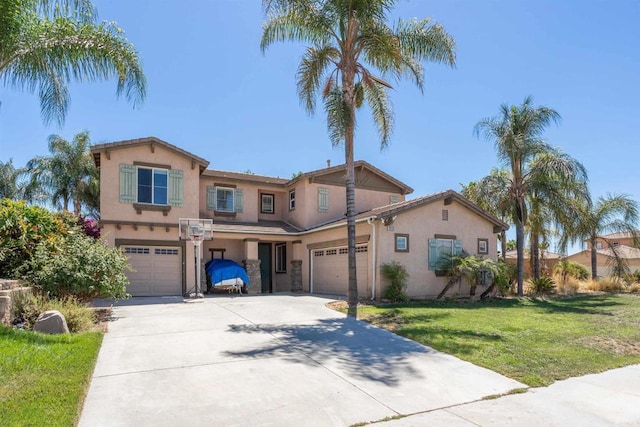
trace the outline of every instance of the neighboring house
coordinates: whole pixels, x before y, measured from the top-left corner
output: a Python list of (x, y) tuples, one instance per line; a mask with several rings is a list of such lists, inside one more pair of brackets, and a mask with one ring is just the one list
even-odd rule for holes
[[(209, 162), (157, 138), (150, 137), (96, 145), (91, 150), (100, 172), (101, 228), (109, 245), (123, 249), (136, 271), (128, 274), (131, 282), (129, 292), (133, 295), (179, 295), (194, 291), (196, 277), (193, 245), (178, 239), (178, 218), (213, 218), (214, 239), (203, 243), (203, 262), (213, 257), (231, 259), (245, 265), (251, 280), (250, 291), (256, 293), (291, 291), (346, 295), (348, 283), (344, 165), (329, 167), (306, 173), (289, 180), (252, 174), (207, 169)], [(408, 295), (416, 299), (436, 296), (448, 280), (436, 274), (436, 264), (441, 255), (465, 251), (470, 254), (496, 258), (497, 233), (509, 226), (451, 190), (406, 201), (413, 189), (364, 161), (356, 161), (356, 249), (359, 296), (380, 298), (386, 284), (379, 275), (380, 264), (394, 260), (403, 264), (410, 273)], [(467, 293), (468, 287), (461, 286), (450, 292)]]
[[(559, 262), (563, 255), (545, 250), (540, 250), (540, 271), (544, 274), (552, 275), (554, 270), (555, 265)], [(523, 257), (524, 263), (524, 275), (527, 277), (532, 277), (530, 254), (530, 252), (526, 249)], [(506, 251), (505, 260), (510, 264), (517, 265), (517, 250)]]
[[(612, 267), (615, 263), (616, 253), (618, 258), (625, 260), (631, 272), (640, 270), (640, 249), (635, 247), (634, 237), (629, 233), (615, 233), (599, 236), (596, 241), (597, 265), (597, 275), (603, 277), (611, 275), (612, 271)], [(567, 259), (581, 264), (587, 267), (591, 272), (591, 244), (587, 241), (587, 249), (568, 256)]]

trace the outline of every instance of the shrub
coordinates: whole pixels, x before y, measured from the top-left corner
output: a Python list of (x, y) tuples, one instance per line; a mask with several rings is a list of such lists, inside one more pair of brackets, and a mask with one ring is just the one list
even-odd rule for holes
[(65, 234), (68, 228), (64, 222), (45, 209), (35, 206), (29, 206), (23, 201), (14, 201), (3, 198), (0, 202), (0, 277), (9, 278), (18, 278), (17, 271), (24, 263), (29, 261), (34, 256), (37, 247), (45, 245), (50, 247), (54, 246), (59, 236)]
[(74, 333), (84, 331), (90, 329), (96, 321), (95, 316), (93, 312), (75, 298), (70, 296), (60, 299), (50, 298), (42, 294), (22, 294), (14, 299), (13, 308), (13, 313), (14, 317), (23, 319), (25, 328), (32, 329), (39, 315), (48, 310), (56, 310), (63, 314), (66, 320), (69, 330)]
[(570, 276), (578, 280), (587, 280), (590, 275), (589, 269), (585, 266), (576, 262), (564, 259), (554, 266), (554, 274), (561, 276), (565, 281), (567, 276)]
[(587, 288), (592, 291), (611, 292), (619, 292), (623, 290), (623, 285), (621, 281), (615, 278), (608, 277), (606, 278), (602, 278), (598, 280), (589, 280), (587, 283)]
[(548, 293), (552, 292), (555, 288), (555, 283), (553, 279), (549, 277), (540, 277), (536, 279), (532, 279), (529, 281), (531, 286), (532, 291), (537, 294), (541, 294)]
[(82, 300), (93, 298), (126, 298), (126, 287), (129, 282), (124, 272), (130, 269), (126, 256), (118, 249), (108, 248), (104, 242), (85, 236), (82, 232), (74, 231), (61, 237), (54, 251), (45, 246), (39, 246), (30, 262), (26, 264), (24, 278), (41, 291), (56, 297), (62, 297), (73, 295)]
[(579, 291), (580, 287), (580, 281), (570, 276), (564, 280), (556, 278), (556, 291), (561, 294), (568, 295), (573, 295)]
[(408, 300), (408, 297), (405, 292), (409, 275), (405, 267), (397, 261), (392, 261), (381, 265), (381, 273), (384, 278), (390, 281), (390, 283), (384, 291), (384, 298), (397, 302), (403, 302)]

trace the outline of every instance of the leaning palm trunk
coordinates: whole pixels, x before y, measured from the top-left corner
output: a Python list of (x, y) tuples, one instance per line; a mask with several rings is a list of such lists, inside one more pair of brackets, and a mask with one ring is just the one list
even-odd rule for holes
[(503, 261), (507, 262), (506, 261), (507, 243), (506, 236), (506, 232), (503, 228), (501, 231), (501, 252)]
[(530, 254), (531, 260), (531, 274), (534, 279), (538, 279), (540, 276), (540, 269), (539, 246), (539, 237), (537, 233), (531, 232), (531, 250)]
[(457, 275), (451, 277), (443, 289), (438, 295), (435, 299), (440, 299), (450, 290), (453, 285), (461, 281), (461, 276)]

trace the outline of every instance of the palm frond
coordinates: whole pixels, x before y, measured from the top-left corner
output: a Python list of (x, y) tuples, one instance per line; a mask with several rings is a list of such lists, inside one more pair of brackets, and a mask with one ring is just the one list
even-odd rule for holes
[(331, 44), (319, 47), (309, 47), (304, 54), (299, 66), (297, 74), (298, 84), (298, 92), (300, 99), (308, 113), (313, 113), (315, 110), (315, 101), (322, 77), (329, 66), (339, 60), (339, 53)]
[(363, 85), (364, 93), (365, 98), (371, 109), (374, 120), (377, 126), (381, 142), (381, 149), (384, 149), (388, 145), (393, 126), (393, 113), (390, 100), (389, 100), (386, 87), (380, 80), (372, 76), (368, 73), (363, 73), (361, 81)]
[(327, 116), (327, 125), (331, 142), (334, 147), (344, 143), (345, 136), (347, 127), (351, 125), (355, 126), (355, 119), (352, 115), (348, 105), (345, 101), (342, 88), (335, 83), (324, 98), (324, 105)]

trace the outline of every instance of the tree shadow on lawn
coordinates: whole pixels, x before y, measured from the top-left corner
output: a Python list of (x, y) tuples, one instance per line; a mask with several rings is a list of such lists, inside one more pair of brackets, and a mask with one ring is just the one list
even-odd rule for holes
[(550, 312), (560, 312), (583, 314), (613, 315), (613, 313), (603, 308), (621, 306), (622, 304), (613, 300), (611, 295), (590, 295), (584, 296), (580, 296), (565, 298), (548, 298), (535, 297), (513, 298), (502, 298), (483, 301), (468, 302), (448, 301), (424, 302), (411, 303), (408, 305), (391, 304), (387, 306), (381, 306), (382, 309), (410, 308), (412, 304), (416, 308), (441, 309), (467, 309), (471, 310), (491, 308), (509, 308), (526, 307), (532, 305)]
[(341, 319), (322, 319), (312, 324), (267, 325), (229, 325), (229, 333), (268, 334), (273, 336), (272, 340), (261, 347), (240, 351), (225, 351), (227, 356), (257, 358), (261, 357), (276, 356), (283, 358), (292, 363), (304, 363), (315, 366), (319, 364), (331, 370), (335, 368), (343, 371), (346, 375), (366, 380), (378, 382), (391, 386), (399, 384), (400, 380), (409, 376), (416, 378), (422, 378), (421, 370), (415, 368), (428, 360), (415, 358), (431, 355), (437, 357), (440, 353), (387, 331), (350, 318)]
[(459, 330), (447, 328), (433, 327), (417, 327), (408, 327), (402, 328), (397, 332), (401, 335), (419, 342), (435, 341), (435, 337), (439, 335), (447, 338), (439, 344), (440, 351), (453, 354), (471, 354), (477, 351), (483, 347), (479, 342), (499, 342), (504, 341), (503, 337), (499, 334), (495, 333), (485, 333), (472, 330)]

